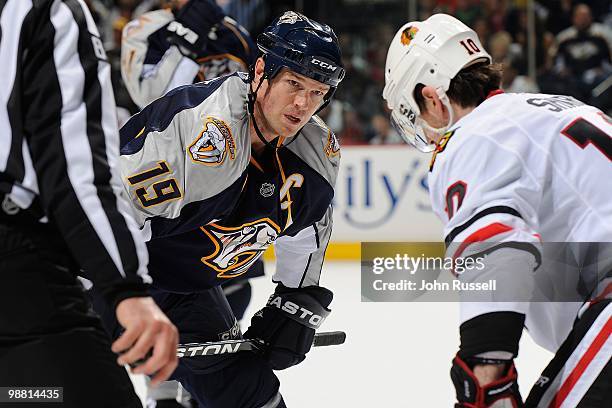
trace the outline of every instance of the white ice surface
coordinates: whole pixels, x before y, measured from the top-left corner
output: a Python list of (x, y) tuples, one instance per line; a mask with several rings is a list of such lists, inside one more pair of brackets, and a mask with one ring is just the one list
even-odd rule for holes
[[(304, 362), (294, 367), (277, 373), (281, 381), (281, 391), (289, 408), (335, 407), (364, 408), (368, 407), (403, 408), (428, 408), (451, 407), (454, 401), (454, 389), (449, 376), (450, 363), (458, 347), (458, 305), (453, 303), (361, 303), (359, 262), (326, 262), (320, 284), (334, 291), (333, 311), (322, 326), (321, 331), (343, 330), (347, 333), (346, 343), (341, 346), (313, 348)], [(534, 344), (525, 333), (520, 346), (520, 354), (516, 362), (521, 392), (524, 398), (553, 354)], [(243, 322), (243, 330), (247, 327), (251, 315), (263, 305), (275, 287), (270, 279), (275, 265), (270, 263), (266, 265), (266, 276), (252, 280), (253, 298)], [(139, 395), (144, 396), (144, 387), (142, 378), (133, 378)]]

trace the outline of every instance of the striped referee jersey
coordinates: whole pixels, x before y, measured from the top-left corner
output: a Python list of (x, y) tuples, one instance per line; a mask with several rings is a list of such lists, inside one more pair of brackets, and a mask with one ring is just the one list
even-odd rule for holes
[(144, 292), (144, 283), (151, 282), (147, 270), (148, 254), (141, 234), (131, 215), (129, 205), (121, 195), (121, 183), (117, 171), (119, 143), (115, 105), (110, 78), (110, 68), (95, 24), (83, 0), (0, 0), (0, 224), (25, 219), (31, 220), (33, 225), (57, 230), (84, 271), (100, 289), (117, 292), (114, 296), (115, 303), (129, 293)]

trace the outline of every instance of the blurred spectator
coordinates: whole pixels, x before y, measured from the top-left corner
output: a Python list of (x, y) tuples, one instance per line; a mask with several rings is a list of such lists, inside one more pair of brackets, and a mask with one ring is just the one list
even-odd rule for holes
[(455, 8), (452, 14), (457, 18), (467, 25), (473, 27), (476, 21), (479, 17), (481, 13), (479, 4), (472, 0), (456, 0)]
[(397, 131), (392, 127), (389, 121), (388, 115), (377, 114), (372, 117), (371, 122), (372, 133), (369, 139), (369, 143), (373, 145), (390, 144), (398, 144), (403, 142)]
[(515, 57), (517, 58), (507, 58), (503, 63), (503, 68), (502, 87), (506, 92), (517, 93), (539, 93), (539, 88), (535, 82), (531, 80), (528, 76), (524, 75), (526, 62), (523, 58)]
[(558, 33), (571, 25), (571, 14), (573, 2), (572, 0), (538, 0), (548, 10), (547, 21), (547, 29), (556, 35)]
[(582, 78), (587, 83), (592, 83), (595, 77), (601, 76), (605, 70), (609, 70), (610, 60), (610, 46), (612, 42), (609, 29), (602, 24), (593, 22), (590, 8), (585, 4), (579, 4), (574, 9), (572, 20), (572, 26), (560, 32), (557, 37), (558, 44), (557, 69), (562, 75), (572, 74)]
[(234, 19), (247, 29), (247, 30), (252, 31), (254, 27), (262, 25), (262, 20), (265, 20), (265, 13), (261, 13), (260, 9), (264, 4), (263, 0), (222, 0), (217, 2), (226, 14)]
[[(610, 109), (610, 87), (600, 95), (592, 95), (590, 91), (612, 75), (612, 68), (610, 54), (611, 36), (609, 28), (599, 23), (593, 23), (590, 7), (584, 4), (578, 4), (573, 10), (572, 21), (573, 25), (559, 33), (557, 37), (558, 47), (555, 63), (555, 71), (563, 80), (578, 81), (581, 94), (574, 95), (586, 102), (604, 109)], [(597, 102), (591, 99), (596, 96)]]
[(483, 16), (479, 16), (473, 23), (472, 27), (477, 34), (482, 44), (487, 44), (488, 39), (490, 35), (490, 30), (487, 19)]
[[(417, 20), (423, 20), (435, 13), (444, 12), (452, 14), (473, 28), (496, 62), (505, 66), (504, 87), (509, 92), (534, 92), (539, 88), (541, 92), (570, 95), (604, 109), (611, 109), (609, 84), (604, 81), (612, 74), (610, 59), (610, 26), (612, 18), (610, 0), (590, 0), (587, 7), (576, 0), (537, 0), (535, 4), (537, 84), (527, 77), (527, 33), (527, 0), (417, 0)], [(407, 21), (410, 9), (406, 0), (367, 1), (289, 0), (216, 0), (219, 5), (243, 25), (254, 27), (253, 36), (258, 35), (257, 28), (266, 22), (272, 12), (296, 8), (333, 26), (340, 41), (347, 75), (335, 96), (334, 103), (320, 115), (326, 116), (329, 124), (344, 144), (367, 143), (368, 136), (373, 137), (384, 126), (379, 118), (388, 116), (381, 95), (384, 82), (384, 67), (388, 45), (397, 29)], [(144, 12), (178, 0), (85, 0), (92, 9), (96, 22), (100, 27), (109, 59), (115, 59), (118, 54), (118, 36), (113, 36), (127, 20), (136, 18)], [(113, 77), (118, 103), (133, 112), (131, 101), (127, 100), (119, 78)], [(608, 21), (607, 25), (593, 22), (592, 13), (598, 21)]]
[(342, 132), (344, 125), (343, 121), (344, 119), (344, 103), (337, 98), (333, 98), (329, 104), (318, 114), (336, 135), (340, 134)]
[(522, 51), (518, 44), (513, 44), (512, 37), (507, 31), (498, 31), (491, 36), (488, 42), (488, 50), (494, 62), (499, 63), (503, 62), (506, 58), (517, 58), (522, 56)]
[(505, 29), (505, 23), (506, 17), (508, 10), (508, 0), (482, 0), (482, 7), (484, 10), (484, 15), (487, 16), (489, 24), (493, 32), (496, 32)]
[(338, 134), (340, 145), (364, 144), (365, 142), (363, 125), (356, 112), (349, 107), (344, 110), (344, 116), (343, 121), (344, 123), (342, 131)]

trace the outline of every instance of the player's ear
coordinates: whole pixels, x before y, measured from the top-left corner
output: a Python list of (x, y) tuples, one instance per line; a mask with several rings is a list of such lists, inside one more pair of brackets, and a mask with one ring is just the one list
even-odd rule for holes
[(263, 57), (259, 57), (256, 61), (255, 65), (254, 74), (255, 83), (259, 83), (259, 82), (261, 78), (264, 74), (264, 70), (265, 64)]
[(426, 110), (431, 113), (441, 118), (445, 117), (445, 112), (446, 108), (440, 99), (440, 95), (436, 88), (429, 86), (425, 86), (421, 91), (425, 101)]

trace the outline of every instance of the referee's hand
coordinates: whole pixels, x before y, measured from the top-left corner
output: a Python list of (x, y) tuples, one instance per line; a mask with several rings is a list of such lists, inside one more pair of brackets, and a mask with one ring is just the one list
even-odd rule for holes
[(165, 380), (173, 373), (178, 363), (177, 353), (178, 339), (178, 332), (176, 328), (150, 297), (135, 297), (125, 299), (119, 303), (116, 309), (116, 315), (119, 322), (126, 330), (112, 345), (112, 351), (116, 353), (125, 352), (116, 360), (119, 365), (130, 364), (147, 357), (146, 361), (132, 370), (133, 373), (153, 375), (152, 384), (157, 385)]

